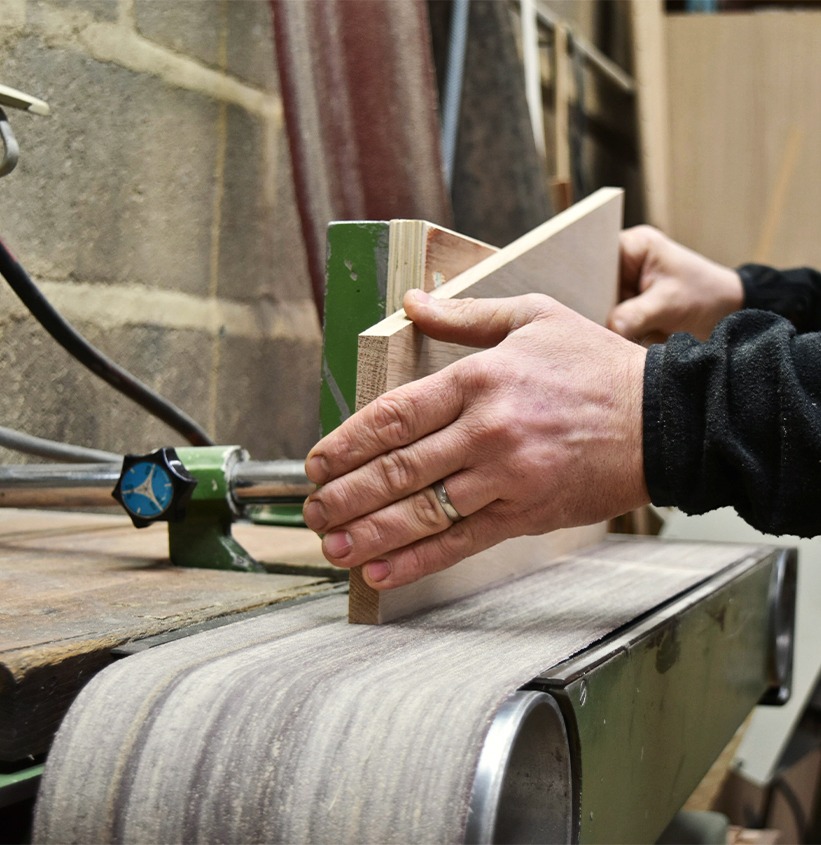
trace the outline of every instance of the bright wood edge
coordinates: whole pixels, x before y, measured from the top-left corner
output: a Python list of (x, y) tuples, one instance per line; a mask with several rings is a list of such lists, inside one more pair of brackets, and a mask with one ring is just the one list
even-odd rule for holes
[(497, 248), (423, 220), (394, 219), (389, 222), (389, 242), (386, 311), (386, 316), (400, 309), (404, 293), (415, 286), (430, 292), (496, 252)]
[[(604, 535), (606, 527), (602, 524), (579, 529), (569, 529), (535, 538), (517, 538), (451, 568), (413, 584), (387, 591), (377, 591), (367, 585), (359, 569), (351, 570), (349, 622), (376, 625), (474, 592), (495, 582), (533, 571), (566, 551), (554, 551), (553, 547), (569, 550), (595, 542)], [(434, 296), (458, 296), (552, 238), (592, 219), (610, 240), (608, 244), (598, 244), (589, 254), (609, 272), (593, 273), (592, 280), (606, 292), (588, 299), (599, 299), (599, 320), (615, 300), (618, 262), (618, 234), (621, 224), (623, 193), (620, 189), (606, 188), (598, 191), (437, 289)], [(357, 398), (358, 409), (382, 393), (408, 380), (408, 372), (389, 371), (393, 345), (398, 338), (405, 347), (400, 356), (419, 356), (418, 344), (414, 349), (414, 328), (402, 312), (398, 312), (360, 335)], [(436, 344), (440, 348), (447, 347), (448, 351), (437, 358), (437, 369), (471, 351), (448, 344)], [(513, 571), (508, 571), (500, 561), (514, 561)], [(466, 562), (470, 568), (470, 578), (464, 574)]]
[(669, 117), (667, 111), (667, 63), (665, 53), (665, 12), (662, 0), (630, 0), (633, 52), (633, 65), (635, 70), (638, 118), (639, 149), (646, 221), (666, 231), (670, 230), (670, 173), (669, 152), (670, 148)]

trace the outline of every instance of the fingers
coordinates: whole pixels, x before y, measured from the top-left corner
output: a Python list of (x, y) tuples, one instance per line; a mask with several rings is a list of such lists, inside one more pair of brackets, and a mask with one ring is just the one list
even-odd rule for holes
[(619, 236), (620, 286), (620, 299), (636, 296), (642, 289), (641, 285), (642, 275), (642, 269), (655, 242), (664, 237), (662, 233), (650, 226), (640, 225), (622, 231)]
[[(323, 552), (328, 560), (338, 566), (352, 567), (402, 548), (420, 539), (449, 529), (453, 523), (444, 511), (431, 485), (388, 506), (335, 528), (323, 537)], [(495, 499), (490, 483), (485, 482), (486, 474), (467, 471), (455, 474), (444, 480), (446, 492), (453, 506), (462, 517), (468, 517), (484, 508)]]
[(649, 336), (666, 338), (667, 334), (664, 330), (670, 307), (669, 294), (661, 284), (650, 287), (642, 293), (617, 305), (611, 312), (608, 318), (608, 326), (618, 334), (628, 339), (642, 342)]
[(384, 454), (408, 445), (446, 426), (458, 417), (462, 409), (462, 390), (447, 369), (382, 395), (347, 420), (313, 447), (306, 458), (305, 469), (307, 476), (313, 483), (322, 485)]
[[(386, 556), (419, 540), (450, 529), (455, 524), (445, 512), (431, 486), (360, 519), (356, 519), (326, 535), (323, 539), (323, 552), (328, 560), (337, 566), (352, 567)], [(492, 502), (492, 494), (488, 488), (479, 488), (468, 479), (459, 483), (460, 475), (471, 476), (471, 473), (461, 473), (446, 479), (446, 490), (468, 488), (471, 493), (462, 500), (453, 495), (451, 501), (462, 516), (467, 518)]]
[(511, 536), (509, 524), (495, 506), (491, 505), (465, 520), (455, 523), (445, 530), (394, 552), (382, 559), (370, 561), (364, 565), (362, 571), (366, 581), (370, 586), (378, 590), (389, 589), (411, 583), (425, 576), (447, 568), (468, 557), (492, 546)]
[(464, 464), (464, 452), (456, 444), (457, 440), (452, 433), (431, 436), (407, 447), (386, 452), (353, 471), (330, 481), (308, 497), (303, 508), (303, 516), (308, 527), (319, 533), (326, 533), (355, 519), (403, 499), (462, 469)]
[(424, 334), (437, 340), (484, 348), (497, 345), (512, 331), (546, 314), (546, 306), (549, 301), (545, 296), (532, 295), (495, 299), (438, 299), (420, 290), (411, 290), (404, 296), (404, 306), (406, 314)]

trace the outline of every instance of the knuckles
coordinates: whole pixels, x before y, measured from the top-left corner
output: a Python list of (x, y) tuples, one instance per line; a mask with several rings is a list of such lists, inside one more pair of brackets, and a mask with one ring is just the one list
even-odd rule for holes
[(375, 460), (384, 484), (385, 490), (393, 497), (401, 496), (414, 490), (418, 475), (408, 451), (401, 449), (398, 449), (385, 453)]
[(383, 444), (390, 448), (394, 447), (398, 444), (403, 445), (413, 440), (413, 427), (412, 406), (408, 403), (403, 403), (398, 397), (388, 393), (377, 397), (372, 404), (372, 412), (375, 431)]

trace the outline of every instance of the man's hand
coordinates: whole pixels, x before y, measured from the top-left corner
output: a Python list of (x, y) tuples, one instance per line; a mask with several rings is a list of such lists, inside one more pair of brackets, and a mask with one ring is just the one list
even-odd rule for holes
[(715, 263), (673, 241), (651, 226), (638, 226), (622, 232), (620, 237), (621, 297), (624, 301), (611, 312), (607, 324), (620, 335), (647, 345), (653, 342), (663, 342), (673, 332), (688, 332), (701, 340), (706, 340), (719, 320), (743, 307), (744, 294), (740, 278), (734, 270)]
[[(642, 463), (642, 388), (645, 351), (541, 294), (494, 300), (439, 300), (414, 290), (405, 296), (405, 312), (424, 333), (436, 339), (487, 348), (457, 362), (439, 372), (386, 393), (347, 420), (312, 449), (305, 463), (309, 479), (322, 486), (304, 503), (305, 524), (324, 536), (323, 551), (332, 563), (349, 568), (363, 564), (366, 582), (379, 589), (399, 586), (446, 567), (510, 537), (596, 522), (625, 512), (648, 502)], [(430, 487), (441, 479), (462, 520), (452, 523)]]

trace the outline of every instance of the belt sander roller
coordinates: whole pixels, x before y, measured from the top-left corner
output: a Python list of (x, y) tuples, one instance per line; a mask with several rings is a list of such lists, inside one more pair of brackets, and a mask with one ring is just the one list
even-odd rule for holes
[(345, 624), (345, 596), (315, 599), (142, 651), (108, 667), (89, 684), (72, 705), (50, 752), (36, 808), (36, 842), (301, 842), (402, 843), (478, 841), (654, 841), (748, 712), (762, 696), (784, 697), (790, 665), (794, 556), (780, 549), (730, 545), (611, 540), (562, 559), (547, 569), (383, 628)]

